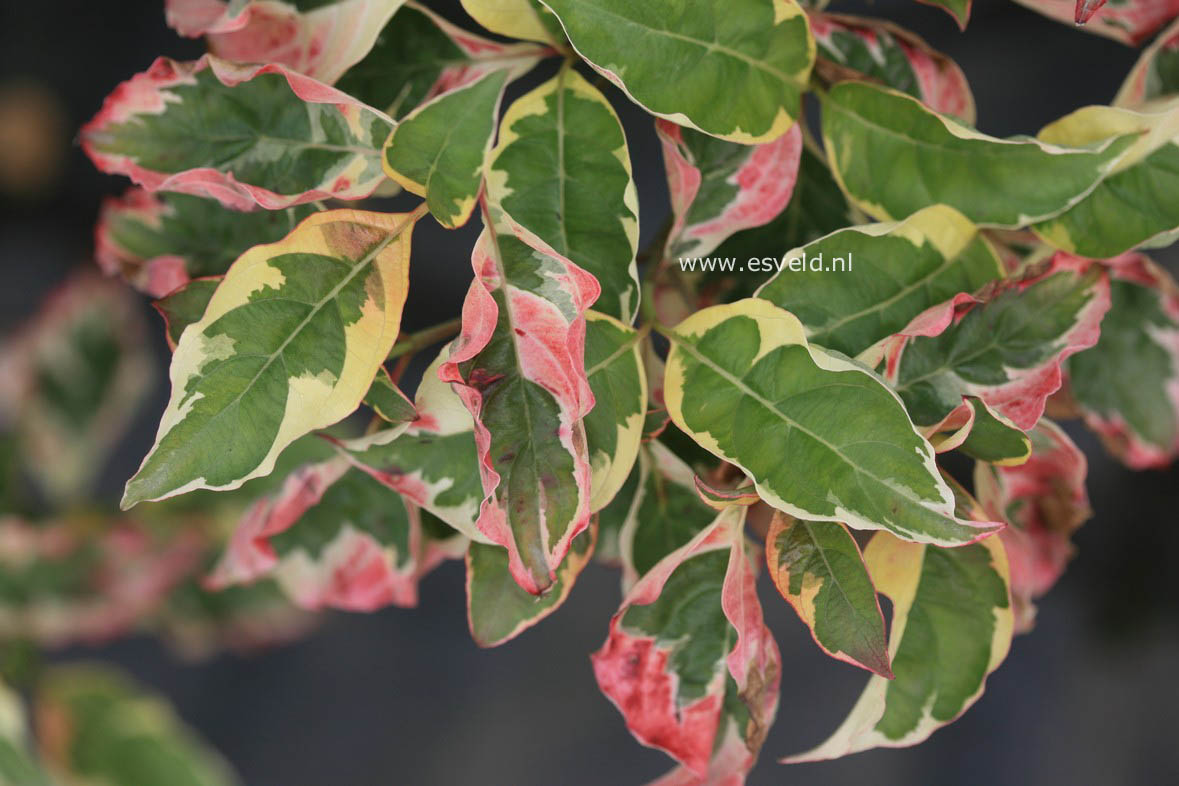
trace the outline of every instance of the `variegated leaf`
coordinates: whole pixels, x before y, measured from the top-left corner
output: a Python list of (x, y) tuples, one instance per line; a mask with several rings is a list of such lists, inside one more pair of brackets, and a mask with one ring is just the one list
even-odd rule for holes
[(146, 342), (146, 330), (136, 302), (126, 288), (87, 271), (72, 276), (47, 298), (37, 314), (0, 348), (0, 422), (12, 425), (24, 468), (52, 503), (64, 504), (78, 501), (91, 487), (148, 394), (156, 367)]
[(631, 324), (638, 311), (639, 288), (634, 257), (638, 241), (638, 206), (626, 141), (620, 121), (603, 95), (572, 68), (564, 67), (556, 76), (512, 103), (501, 122), (498, 141), (487, 162), (487, 199), (503, 211), (507, 220), (527, 243), (567, 258), (595, 276), (603, 291), (595, 306), (598, 311)]
[(411, 226), (422, 213), (389, 214), (339, 210), (314, 214), (279, 243), (253, 247), (235, 262), (214, 294), (201, 320), (185, 330), (173, 355), (171, 370), (172, 393), (154, 444), (136, 475), (128, 482), (123, 507), (203, 488), (222, 490), (236, 488), (247, 479), (269, 473), (280, 451), (300, 436), (341, 420), (356, 409), (397, 337), (407, 287)]
[(1031, 454), (1031, 443), (1027, 435), (1008, 418), (991, 409), (986, 402), (976, 396), (965, 396), (964, 405), (956, 408), (939, 423), (923, 430), (938, 454), (956, 449), (980, 461), (1003, 466), (1012, 466), (1024, 463)]
[[(233, 30), (210, 30), (206, 34), (209, 51), (216, 56), (236, 62), (280, 64), (326, 84), (333, 84), (352, 66), (363, 59), (373, 47), (381, 30), (406, 0), (341, 0), (315, 3), (309, 10), (302, 11), (297, 6), (271, 0), (250, 0), (235, 18)], [(208, 5), (210, 0), (168, 0), (171, 5), (190, 4)], [(221, 5), (240, 5), (240, 1)], [(245, 22), (237, 27), (238, 19)]]
[(1177, 19), (1146, 48), (1125, 80), (1114, 101), (1114, 106), (1138, 109), (1152, 102), (1179, 94), (1179, 19)]
[(622, 586), (627, 590), (666, 556), (687, 543), (712, 522), (717, 514), (700, 497), (694, 488), (694, 471), (662, 443), (656, 440), (647, 444), (640, 453), (637, 468), (637, 480), (630, 494), (624, 498), (625, 514), (619, 531), (619, 549), (622, 568)]
[[(1019, 3), (1043, 15), (1084, 31), (1104, 36), (1132, 45), (1137, 45), (1148, 39), (1150, 35), (1179, 14), (1179, 0), (1115, 0), (1107, 4), (1095, 3), (1091, 0), (1015, 0)], [(1093, 8), (1100, 8), (1094, 15)]]
[(52, 781), (33, 752), (24, 706), (19, 695), (0, 681), (0, 783), (16, 786), (50, 786)]
[(119, 86), (105, 101), (102, 110), (80, 131), (82, 147), (101, 171), (128, 176), (149, 191), (173, 191), (215, 198), (231, 209), (247, 210), (257, 205), (272, 210), (326, 198), (357, 199), (369, 196), (384, 181), (379, 152), (393, 125), (389, 117), (335, 89), (279, 65), (245, 66), (207, 55), (194, 63), (182, 63), (159, 57), (149, 69)]
[(281, 0), (164, 0), (166, 23), (183, 36), (193, 38), (212, 33), (223, 33), (241, 29), (249, 24), (253, 15), (261, 10), (297, 9), (298, 0), (288, 3)]
[(413, 422), (373, 432), (361, 438), (339, 442), (339, 446), (355, 465), (472, 540), (488, 542), (475, 526), (483, 494), (478, 463), (473, 419), (449, 384), (439, 380), (438, 370), (448, 358), (448, 351), (445, 347), (424, 373), (415, 397), (414, 407), (418, 415)]
[(538, 595), (551, 586), (573, 538), (588, 526), (591, 468), (582, 417), (593, 407), (594, 398), (584, 372), (585, 311), (600, 293), (595, 278), (567, 259), (535, 249), (515, 236), (493, 206), (484, 212), (484, 229), (471, 256), (475, 275), (463, 306), (463, 329), (438, 375), (452, 384), (475, 420), (475, 435), (485, 496), (477, 525), (485, 537), (508, 550), (511, 573), (523, 589)]
[(832, 759), (877, 747), (904, 747), (917, 744), (967, 710), (982, 694), (987, 676), (999, 666), (1007, 655), (1013, 631), (1007, 560), (998, 538), (988, 538), (976, 544), (947, 549), (901, 541), (886, 532), (879, 532), (871, 539), (863, 555), (878, 590), (891, 600), (893, 608), (889, 650), (894, 677), (891, 681), (874, 674), (845, 721), (828, 740), (810, 751), (784, 759), (786, 763)]
[(1112, 257), (1139, 246), (1169, 245), (1179, 234), (1179, 205), (1170, 195), (1179, 192), (1179, 97), (1149, 112), (1099, 106), (1085, 107), (1042, 129), (1037, 137), (1050, 143), (1077, 146), (1093, 143), (1116, 134), (1137, 133), (1139, 139), (1111, 174), (1088, 195), (1063, 213), (1033, 228), (1038, 236), (1055, 248), (1092, 258)]
[(684, 765), (663, 783), (715, 782), (739, 782), (752, 766), (777, 709), (780, 657), (777, 646), (765, 625), (756, 593), (754, 574), (742, 529), (746, 507), (730, 507), (687, 543), (666, 556), (629, 591), (612, 620), (607, 641), (591, 658), (599, 687), (624, 715), (629, 729), (644, 744), (660, 748)]
[(483, 161), (490, 147), (504, 89), (512, 73), (506, 70), (490, 71), (471, 83), (449, 91), (417, 107), (395, 126), (384, 148), (384, 167), (387, 175), (407, 190), (425, 198), (432, 214), (443, 226), (454, 229), (469, 221), (483, 181)]
[[(903, 93), (858, 82), (845, 82), (832, 88), (823, 102), (822, 133), (835, 176), (854, 203), (868, 214), (882, 220), (903, 218), (928, 205), (940, 203), (952, 206), (978, 225), (1015, 228), (1058, 215), (1090, 192), (1120, 160), (1138, 135), (1130, 134), (1112, 137), (1094, 146), (1082, 148), (1063, 147), (1031, 139), (998, 139), (981, 133), (926, 108), (920, 101)], [(919, 178), (922, 188), (913, 188), (913, 178)]]
[(975, 106), (973, 96), (964, 74), (952, 59), (931, 47), (918, 36), (885, 20), (826, 13), (812, 13), (809, 17), (818, 52), (816, 71), (835, 83), (849, 79), (862, 79), (879, 83), (917, 98), (935, 112), (954, 117), (969, 125), (975, 123)]
[(765, 539), (767, 565), (774, 584), (811, 631), (816, 643), (831, 656), (869, 670), (887, 679), (892, 678), (883, 617), (873, 584), (855, 540), (845, 526), (838, 522), (804, 521), (776, 511)]
[(802, 324), (790, 313), (763, 300), (749, 299), (701, 310), (671, 331), (672, 346), (667, 365), (665, 395), (672, 420), (706, 450), (746, 471), (767, 503), (798, 518), (843, 522), (858, 529), (886, 529), (916, 542), (952, 545), (974, 542), (998, 526), (960, 520), (954, 515), (952, 494), (935, 469), (932, 447), (916, 430), (895, 394), (867, 369), (807, 342)]
[[(877, 224), (840, 230), (782, 255), (784, 268), (758, 290), (756, 295), (794, 313), (805, 326), (808, 341), (853, 356), (905, 327), (919, 313), (961, 292), (973, 292), (1004, 274), (995, 252), (973, 224), (953, 208), (937, 205), (920, 210), (902, 222)], [(832, 273), (847, 263), (843, 274)]]
[(551, 11), (535, 0), (461, 0), (463, 7), (471, 17), (488, 30), (507, 37), (558, 44), (564, 41), (561, 26)]
[(152, 303), (153, 307), (159, 312), (165, 323), (165, 337), (170, 349), (174, 351), (185, 329), (190, 325), (200, 320), (217, 288), (223, 279), (222, 275), (192, 280)]
[(730, 141), (751, 144), (771, 141), (789, 130), (801, 112), (801, 92), (806, 87), (815, 55), (815, 45), (805, 15), (794, 0), (710, 0), (694, 3), (690, 10), (675, 0), (652, 0), (640, 4), (619, 0), (542, 0), (560, 20), (575, 50), (594, 68), (652, 114)]
[(1093, 346), (1098, 340), (1101, 320), (1110, 306), (1109, 281), (1104, 272), (1075, 257), (1058, 253), (1046, 268), (1031, 271), (1020, 280), (1008, 280), (981, 303), (973, 300), (957, 311), (949, 310), (940, 324), (927, 331), (906, 328), (887, 361), (886, 379), (897, 390), (913, 421), (921, 427), (939, 424), (964, 403), (964, 396), (976, 396), (1020, 429), (1029, 430), (1042, 415), (1047, 397), (1062, 386), (1061, 362), (1072, 354)]
[(282, 212), (227, 210), (215, 201), (184, 194), (153, 194), (138, 187), (130, 187), (122, 197), (104, 199), (96, 229), (95, 259), (107, 275), (120, 275), (138, 289), (156, 298), (162, 298), (193, 279), (221, 275), (238, 256), (252, 246), (279, 240), (315, 209), (310, 206), (297, 206)]
[(988, 516), (1001, 518), (1010, 524), (999, 533), (1010, 565), (1010, 585), (1014, 606), (1016, 633), (1032, 628), (1035, 614), (1034, 600), (1046, 593), (1061, 576), (1074, 551), (1070, 537), (1091, 514), (1085, 483), (1088, 460), (1063, 430), (1047, 419), (1042, 419), (1031, 432), (1032, 456), (1018, 467), (994, 467), (978, 462), (974, 475), (975, 493)]
[(523, 590), (516, 582), (509, 569), (507, 551), (497, 546), (471, 542), (466, 555), (466, 585), (468, 620), (472, 637), (481, 647), (495, 647), (510, 640), (557, 610), (567, 598), (578, 576), (592, 556), (597, 529), (592, 525), (573, 539), (568, 554), (556, 571), (556, 580), (550, 590), (539, 598)]
[(660, 139), (674, 218), (665, 253), (666, 258), (707, 255), (726, 239), (738, 231), (767, 224), (784, 210), (792, 195), (798, 171), (802, 146), (801, 130), (797, 123), (785, 134), (770, 142), (758, 145), (743, 145), (709, 136), (661, 118), (656, 120), (656, 130)]
[(264, 576), (274, 577), (294, 604), (307, 609), (330, 607), (356, 611), (371, 611), (390, 604), (409, 608), (417, 604), (417, 584), (425, 551), (419, 509), (340, 456), (319, 464), (305, 465), (290, 476), (276, 495), (257, 501), (239, 523), (222, 558), (205, 583), (210, 590), (250, 582)]
[(99, 665), (68, 665), (51, 669), (36, 694), (36, 725), (43, 755), (68, 783), (105, 784), (135, 784), (139, 786), (230, 786), (240, 783), (225, 761), (187, 728), (163, 700), (149, 694), (120, 673)]
[(380, 34), (371, 52), (344, 75), (335, 86), (368, 105), (383, 109), (398, 119), (425, 102), (448, 91), (472, 83), (486, 74), (504, 70), (514, 73), (522, 73), (530, 69), (540, 58), (554, 53), (551, 48), (535, 44), (498, 42), (471, 33), (456, 26), (430, 10), (410, 0)]
[(592, 471), (589, 508), (591, 512), (598, 512), (614, 499), (632, 471), (640, 448), (648, 393), (646, 375), (639, 345), (646, 335), (612, 318), (591, 310), (586, 315), (585, 365), (587, 378), (595, 401), (594, 408), (584, 417), (584, 427)]
[(417, 413), (412, 402), (408, 398), (397, 386), (393, 381), (387, 371), (382, 368), (377, 374), (364, 398), (364, 403), (372, 409), (380, 417), (384, 420), (395, 425), (409, 423), (417, 419)]
[(1179, 286), (1168, 273), (1141, 254), (1130, 254), (1108, 261), (1112, 305), (1101, 326), (1101, 337), (1093, 348), (1067, 359), (1068, 392), (1079, 406), (1088, 426), (1100, 435), (1108, 448), (1131, 468), (1167, 467), (1179, 454)]

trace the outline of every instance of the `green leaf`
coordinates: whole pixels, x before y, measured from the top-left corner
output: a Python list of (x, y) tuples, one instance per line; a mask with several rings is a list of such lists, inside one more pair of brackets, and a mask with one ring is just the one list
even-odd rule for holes
[(393, 382), (387, 371), (382, 368), (377, 374), (364, 398), (364, 403), (372, 409), (380, 417), (384, 420), (395, 425), (409, 423), (417, 418), (417, 413), (413, 404)]
[(952, 206), (978, 225), (1015, 228), (1058, 215), (1091, 191), (1105, 177), (1133, 143), (1136, 135), (1116, 136), (1088, 148), (1061, 147), (1030, 139), (999, 139), (985, 135), (927, 109), (918, 100), (898, 92), (862, 83), (847, 82), (834, 86), (823, 103), (822, 124), (824, 142), (836, 176), (851, 200), (865, 212), (883, 220), (905, 217), (928, 205), (941, 203)]
[(930, 445), (915, 429), (897, 398), (879, 379), (859, 365), (807, 343), (801, 323), (789, 313), (763, 300), (749, 299), (701, 310), (670, 332), (673, 345), (667, 363), (665, 397), (673, 421), (703, 447), (747, 472), (765, 502), (798, 518), (839, 521), (859, 529), (886, 529), (917, 542), (952, 545), (973, 542), (995, 528), (955, 518), (951, 491), (937, 474)]
[(338, 445), (353, 464), (472, 540), (488, 542), (475, 526), (483, 494), (478, 463), (473, 419), (450, 385), (438, 379), (438, 369), (449, 357), (449, 348), (444, 348), (424, 373), (415, 398), (417, 417), (412, 423), (379, 430), (357, 439), (340, 441)]
[(961, 31), (966, 29), (970, 14), (972, 5), (972, 0), (919, 0), (919, 2), (941, 8), (953, 18)]
[(592, 526), (573, 539), (568, 555), (556, 571), (557, 578), (552, 588), (540, 598), (525, 591), (516, 582), (509, 571), (507, 551), (497, 546), (471, 542), (466, 558), (467, 577), (466, 582), (468, 621), (472, 636), (481, 647), (495, 647), (513, 638), (554, 612), (564, 603), (581, 571), (588, 562), (593, 552), (596, 528)]
[(254, 247), (235, 262), (213, 296), (202, 319), (185, 330), (172, 357), (172, 394), (153, 447), (135, 476), (128, 483), (122, 506), (173, 496), (196, 488), (231, 489), (272, 469), (278, 453), (301, 435), (337, 422), (356, 409), (397, 337), (407, 289), (410, 236), (417, 214), (389, 214), (341, 210), (313, 214), (281, 242)]
[(1139, 140), (1115, 170), (1088, 195), (1064, 213), (1034, 227), (1036, 234), (1047, 243), (1062, 250), (1092, 258), (1110, 258), (1141, 245), (1154, 246), (1170, 244), (1179, 230), (1179, 208), (1170, 196), (1179, 188), (1179, 145), (1173, 141), (1179, 137), (1179, 100), (1172, 100), (1162, 107), (1148, 112), (1106, 107), (1085, 107), (1042, 129), (1038, 137), (1048, 142), (1077, 146), (1091, 143), (1115, 134), (1138, 133)]
[[(975, 226), (953, 208), (938, 204), (921, 210), (901, 222), (869, 225), (841, 230), (782, 255), (784, 268), (758, 290), (756, 295), (794, 313), (805, 326), (808, 341), (853, 356), (904, 328), (917, 314), (962, 292), (973, 292), (1004, 274), (997, 256)], [(846, 260), (848, 268), (834, 273), (835, 260)]]
[(506, 44), (481, 37), (456, 26), (425, 7), (410, 3), (397, 12), (395, 17), (381, 32), (371, 52), (360, 62), (349, 69), (336, 85), (341, 90), (371, 106), (384, 109), (393, 117), (399, 119), (426, 101), (448, 91), (475, 81), (487, 73), (505, 70), (521, 73), (530, 69), (541, 57), (552, 53), (547, 47), (522, 43)]
[(838, 522), (804, 521), (776, 512), (765, 540), (767, 565), (774, 584), (810, 629), (817, 644), (831, 656), (869, 670), (887, 679), (892, 679), (883, 618), (874, 587), (857, 544), (845, 526)]
[(154, 297), (164, 297), (190, 279), (222, 275), (234, 259), (253, 245), (277, 241), (314, 210), (312, 206), (299, 206), (283, 212), (258, 211), (246, 212), (227, 210), (215, 201), (182, 194), (152, 194), (139, 187), (131, 187), (121, 197), (104, 199), (96, 229), (95, 257), (100, 267), (109, 275), (120, 275), (138, 289)]
[(655, 127), (661, 143), (674, 220), (668, 239), (665, 258), (707, 255), (735, 232), (768, 223), (785, 209), (794, 190), (802, 148), (802, 134), (798, 125), (773, 141), (758, 145), (743, 145), (712, 137), (658, 118)]
[(385, 173), (408, 191), (425, 198), (432, 214), (443, 226), (453, 229), (466, 223), (472, 213), (483, 179), (483, 160), (490, 147), (501, 100), (510, 73), (502, 70), (490, 72), (472, 83), (449, 91), (416, 108), (395, 127), (384, 148)]
[(1101, 435), (1107, 447), (1131, 468), (1167, 467), (1179, 452), (1179, 284), (1164, 270), (1140, 253), (1109, 260), (1111, 279), (1111, 307), (1102, 322), (1100, 339), (1094, 347), (1067, 359), (1068, 389), (1090, 428)]
[(550, 11), (535, 0), (462, 0), (462, 5), (468, 14), (488, 30), (510, 38), (518, 38), (549, 43), (562, 43), (564, 39), (560, 24)]
[(993, 410), (980, 398), (973, 396), (965, 396), (964, 405), (957, 408), (942, 422), (925, 430), (937, 453), (958, 449), (977, 460), (998, 465), (1018, 465), (1024, 463), (1030, 455), (1031, 445), (1028, 436), (1009, 419)]
[(31, 750), (25, 710), (18, 695), (0, 681), (0, 783), (9, 784), (13, 786), (49, 786), (52, 782)]
[(1097, 267), (1059, 253), (1045, 270), (1033, 271), (1020, 281), (1008, 281), (985, 301), (964, 312), (959, 311), (945, 329), (900, 339), (899, 359), (894, 356), (889, 360), (887, 378), (899, 394), (914, 422), (921, 426), (937, 425), (963, 404), (963, 396), (977, 396), (993, 410), (1009, 419), (1018, 429), (1029, 430), (1042, 415), (1047, 397), (1061, 386), (1060, 362), (1072, 354), (1092, 346), (1098, 339), (1101, 319), (1109, 308), (1109, 278)]
[[(816, 13), (809, 16), (817, 47), (816, 71), (829, 73), (829, 80), (835, 82), (851, 79), (876, 82), (912, 96), (936, 112), (954, 117), (969, 125), (975, 122), (974, 99), (964, 74), (952, 59), (931, 47), (917, 35), (884, 20), (827, 13)], [(968, 12), (969, 0), (959, 2)], [(965, 26), (965, 16), (959, 24)]]
[(694, 783), (714, 772), (721, 783), (741, 778), (752, 766), (777, 709), (780, 662), (777, 646), (765, 625), (756, 591), (755, 576), (742, 531), (746, 507), (730, 507), (687, 543), (666, 556), (629, 591), (612, 620), (606, 644), (591, 657), (599, 687), (622, 712), (632, 733), (643, 743), (666, 751), (696, 778), (680, 778)]
[(1176, 20), (1153, 41), (1142, 53), (1137, 62), (1126, 78), (1115, 99), (1114, 105), (1134, 109), (1139, 108), (1153, 101), (1179, 94), (1179, 20)]
[(379, 150), (392, 129), (392, 121), (384, 114), (335, 89), (278, 65), (250, 66), (235, 64), (208, 55), (191, 64), (160, 58), (146, 71), (128, 80), (106, 99), (102, 109), (80, 132), (83, 148), (102, 172), (127, 175), (149, 191), (174, 191), (216, 198), (229, 208), (248, 210), (257, 205), (273, 210), (326, 198), (357, 199), (369, 196), (384, 181)]
[(180, 288), (172, 291), (151, 304), (161, 314), (165, 323), (165, 337), (169, 347), (174, 351), (185, 329), (193, 323), (200, 321), (214, 293), (223, 279), (223, 275), (191, 280)]
[(52, 668), (37, 694), (40, 744), (48, 760), (72, 782), (102, 784), (135, 784), (139, 786), (230, 786), (239, 782), (222, 758), (186, 728), (165, 701), (150, 695), (116, 671), (95, 665), (71, 665)]
[(805, 15), (794, 0), (711, 0), (695, 3), (689, 8), (672, 0), (653, 0), (639, 4), (618, 0), (543, 0), (558, 16), (575, 50), (600, 73), (623, 89), (629, 97), (653, 114), (724, 139), (749, 144), (771, 141), (786, 132), (800, 115), (802, 89), (806, 88), (816, 49)]
[(638, 206), (626, 141), (620, 122), (604, 96), (571, 68), (563, 68), (556, 76), (512, 103), (501, 122), (498, 143), (487, 160), (487, 194), (490, 201), (502, 209), (508, 221), (530, 245), (545, 246), (593, 274), (603, 289), (595, 309), (630, 324), (637, 315), (639, 292), (635, 261), (638, 238)]
[(647, 401), (646, 374), (640, 352), (640, 342), (646, 335), (610, 317), (589, 310), (585, 346), (585, 361), (586, 375), (595, 400), (594, 408), (583, 419), (592, 471), (590, 502), (590, 512), (598, 512), (614, 499), (630, 474), (638, 456)]
[(986, 677), (998, 667), (1008, 653), (1014, 621), (1009, 597), (1007, 561), (998, 538), (988, 538), (975, 544), (948, 549), (900, 541), (887, 532), (877, 533), (865, 548), (865, 561), (879, 591), (889, 597), (893, 605), (890, 650), (894, 680), (874, 675), (846, 720), (828, 740), (811, 751), (787, 758), (787, 762), (826, 760), (877, 747), (906, 747), (923, 741), (937, 729), (951, 722), (974, 703), (982, 693)]
[(485, 536), (508, 550), (510, 569), (520, 586), (535, 595), (550, 587), (573, 538), (588, 526), (591, 468), (582, 420), (594, 403), (584, 367), (585, 312), (600, 291), (593, 277), (566, 259), (533, 248), (512, 234), (493, 205), (484, 213), (484, 229), (471, 256), (475, 275), (464, 304), (462, 331), (438, 376), (452, 383), (476, 422), (476, 440), (485, 496), (477, 526)]
[(0, 391), (0, 411), (7, 427), (15, 433), (24, 474), (30, 476), (49, 503), (60, 506), (77, 503), (89, 492), (150, 391), (157, 368), (147, 344), (145, 326), (135, 298), (125, 286), (100, 278), (89, 270), (71, 276), (52, 294), (29, 323), (2, 346), (4, 389)]

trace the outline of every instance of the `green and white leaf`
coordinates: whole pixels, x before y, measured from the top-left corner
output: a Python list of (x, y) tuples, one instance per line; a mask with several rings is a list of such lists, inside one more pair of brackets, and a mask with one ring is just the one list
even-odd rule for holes
[(600, 511), (612, 501), (625, 483), (633, 468), (639, 452), (648, 394), (645, 371), (640, 351), (640, 343), (644, 335), (617, 320), (594, 311), (588, 311), (585, 356), (586, 375), (595, 399), (595, 406), (583, 419), (592, 471), (590, 502), (591, 513)]

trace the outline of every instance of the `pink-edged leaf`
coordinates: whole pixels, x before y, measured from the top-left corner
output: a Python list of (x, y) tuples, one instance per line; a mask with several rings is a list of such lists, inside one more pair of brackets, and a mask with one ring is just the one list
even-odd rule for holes
[(1080, 258), (1059, 252), (1045, 266), (1028, 272), (1024, 277), (1001, 282), (980, 299), (962, 295), (919, 316), (884, 355), (886, 381), (898, 391), (915, 425), (933, 427), (965, 403), (963, 397), (974, 395), (1021, 430), (1029, 430), (1042, 415), (1047, 397), (1060, 388), (1062, 381), (1061, 362), (1075, 353), (1093, 346), (1098, 341), (1101, 320), (1111, 305), (1108, 274)]
[(424, 548), (419, 509), (352, 466), (341, 456), (303, 467), (290, 476), (276, 495), (258, 501), (249, 509), (235, 531), (223, 557), (206, 580), (206, 588), (215, 590), (234, 584), (249, 583), (263, 576), (273, 576), (296, 605), (309, 609), (329, 607), (358, 611), (371, 611), (389, 604), (406, 607), (417, 604), (417, 587)]
[[(81, 146), (101, 171), (126, 175), (149, 191), (173, 191), (215, 198), (227, 207), (246, 211), (257, 205), (275, 210), (326, 198), (359, 199), (371, 195), (384, 179), (379, 151), (394, 124), (388, 116), (327, 85), (279, 65), (239, 65), (208, 55), (188, 64), (159, 57), (148, 70), (121, 84), (105, 101), (101, 111), (80, 130)], [(254, 112), (241, 112), (240, 106), (254, 107)]]
[(1114, 101), (1114, 106), (1138, 109), (1152, 101), (1179, 94), (1179, 19), (1175, 19), (1145, 50), (1124, 81)]
[(263, 10), (277, 11), (294, 7), (279, 0), (232, 2), (228, 0), (165, 0), (165, 17), (167, 24), (183, 36), (193, 38), (212, 33), (229, 32), (240, 29), (249, 24), (253, 14)]
[(770, 142), (756, 145), (744, 145), (716, 138), (659, 118), (655, 125), (662, 147), (674, 219), (665, 254), (668, 258), (707, 255), (735, 232), (767, 224), (782, 212), (790, 200), (798, 173), (802, 144), (801, 131), (797, 124), (786, 133)]
[(521, 587), (535, 595), (544, 592), (555, 580), (555, 574), (573, 539), (588, 526), (591, 469), (582, 418), (595, 403), (584, 369), (585, 312), (601, 291), (595, 278), (549, 248), (533, 248), (518, 238), (494, 208), (484, 209), (484, 229), (471, 255), (475, 275), (464, 304), (461, 332), (438, 376), (452, 384), (475, 420), (475, 436), (485, 497), (477, 524), (484, 537), (508, 549), (510, 570)]
[(51, 502), (62, 504), (75, 502), (89, 490), (149, 392), (156, 368), (146, 340), (146, 329), (135, 297), (125, 286), (103, 279), (90, 269), (76, 272), (47, 297), (38, 312), (0, 346), (0, 423), (11, 424), (24, 466)]
[(847, 79), (869, 79), (911, 95), (936, 112), (958, 118), (973, 126), (975, 120), (975, 101), (964, 74), (952, 59), (931, 47), (920, 37), (887, 21), (869, 18), (812, 11), (809, 16), (818, 51), (816, 70), (835, 82)]
[(606, 644), (591, 657), (600, 688), (624, 715), (629, 729), (642, 743), (668, 752), (683, 766), (665, 778), (664, 783), (740, 782), (753, 764), (777, 709), (780, 658), (777, 646), (764, 623), (743, 533), (745, 507), (733, 506), (719, 514), (714, 522), (684, 545), (667, 555), (633, 586), (613, 618)]
[(1067, 360), (1067, 393), (1078, 407), (1088, 426), (1101, 436), (1108, 449), (1130, 467), (1137, 469), (1167, 467), (1179, 456), (1179, 285), (1171, 275), (1144, 255), (1133, 252), (1104, 262), (1111, 275), (1112, 307), (1102, 323), (1102, 336), (1095, 347)]
[(719, 488), (705, 481), (697, 475), (693, 475), (693, 482), (698, 495), (705, 504), (716, 510), (722, 510), (729, 506), (736, 505), (747, 507), (755, 504), (760, 501), (760, 497), (751, 483), (734, 488)]
[(1087, 468), (1087, 458), (1059, 426), (1043, 418), (1031, 433), (1032, 455), (1023, 465), (1016, 467), (996, 467), (979, 462), (975, 469), (975, 491), (988, 516), (1006, 520), (1010, 525), (999, 533), (1010, 565), (1011, 591), (1014, 603), (1016, 632), (1023, 632), (1031, 629), (1035, 614), (1034, 600), (1046, 593), (1061, 576), (1074, 551), (1071, 535), (1091, 514), (1085, 483)]
[(93, 531), (94, 522), (86, 517), (67, 517), (35, 524), (12, 516), (0, 516), (0, 568), (6, 588), (22, 588), (16, 594), (0, 588), (0, 640), (27, 639), (52, 648), (74, 643), (97, 644), (129, 632), (157, 610), (170, 590), (192, 573), (202, 556), (203, 538), (190, 529), (161, 534), (135, 520), (126, 518), (108, 522), (101, 531)]
[(209, 50), (214, 55), (238, 62), (280, 64), (327, 84), (333, 84), (352, 66), (362, 60), (372, 49), (382, 29), (406, 0), (346, 0), (325, 4), (304, 12), (291, 5), (264, 1), (250, 3), (234, 19), (234, 30), (206, 31)]
[(1078, 25), (1082, 30), (1111, 38), (1130, 45), (1139, 45), (1179, 13), (1179, 0), (1122, 0), (1107, 4), (1100, 0), (1015, 0), (1021, 4), (1043, 15), (1069, 25)]

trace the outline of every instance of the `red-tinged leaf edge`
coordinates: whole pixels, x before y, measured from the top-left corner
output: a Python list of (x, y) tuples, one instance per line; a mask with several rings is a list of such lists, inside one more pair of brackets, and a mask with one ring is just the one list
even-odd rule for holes
[(120, 197), (107, 197), (103, 199), (95, 229), (95, 261), (107, 276), (123, 276), (137, 289), (154, 298), (159, 298), (181, 287), (189, 281), (185, 258), (175, 255), (164, 255), (145, 260), (133, 267), (127, 264), (126, 256), (115, 241), (110, 230), (110, 222), (116, 214), (132, 215), (148, 226), (157, 226), (167, 207), (151, 193), (140, 188), (131, 187)]
[(383, 112), (368, 106), (336, 89), (277, 64), (261, 65), (240, 65), (207, 54), (195, 62), (183, 63), (164, 57), (157, 58), (147, 70), (122, 83), (104, 100), (103, 107), (79, 132), (80, 145), (100, 171), (127, 176), (149, 191), (172, 191), (217, 199), (229, 209), (250, 210), (257, 206), (273, 210), (325, 199), (360, 199), (370, 196), (380, 182), (373, 183), (372, 188), (359, 188), (347, 178), (340, 178), (330, 190), (315, 189), (298, 194), (282, 195), (265, 188), (238, 181), (232, 174), (205, 167), (167, 174), (140, 167), (127, 155), (101, 153), (95, 147), (92, 139), (111, 123), (123, 123), (137, 114), (162, 112), (166, 106), (166, 88), (189, 81), (197, 73), (209, 68), (220, 82), (231, 87), (266, 74), (277, 74), (284, 78), (296, 96), (311, 104), (333, 104), (344, 116), (366, 110), (388, 119)]
[(693, 481), (699, 497), (708, 506), (720, 511), (733, 505), (747, 507), (753, 505), (760, 501), (760, 497), (751, 483), (737, 488), (723, 489), (712, 486), (697, 475), (693, 475)]

